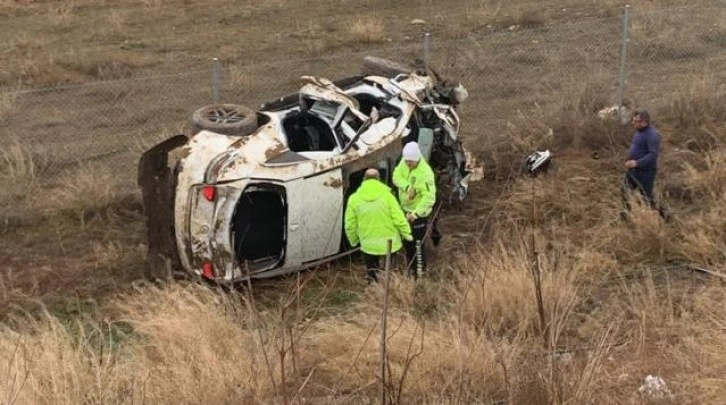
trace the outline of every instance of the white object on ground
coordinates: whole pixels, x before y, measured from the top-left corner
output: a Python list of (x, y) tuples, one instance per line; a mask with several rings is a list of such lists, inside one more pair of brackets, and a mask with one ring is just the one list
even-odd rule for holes
[(667, 385), (664, 379), (658, 376), (648, 375), (645, 379), (644, 384), (639, 387), (638, 391), (640, 394), (652, 399), (674, 399), (674, 396), (667, 386)]

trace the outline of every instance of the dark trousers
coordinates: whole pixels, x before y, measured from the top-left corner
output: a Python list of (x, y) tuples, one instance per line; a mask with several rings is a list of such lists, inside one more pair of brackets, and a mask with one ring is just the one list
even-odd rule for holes
[(380, 256), (375, 255), (367, 254), (369, 253), (362, 252), (364, 260), (366, 267), (367, 270), (376, 270), (380, 269), (379, 264), (380, 266), (379, 257)]
[[(409, 273), (415, 276), (423, 276), (426, 271), (426, 252), (424, 240), (426, 234), (429, 218), (416, 218), (411, 226), (413, 241), (404, 241), (404, 247), (406, 252), (407, 266)], [(433, 221), (431, 236), (434, 243), (436, 246), (441, 238), (441, 234), (438, 228), (436, 219)]]
[(668, 219), (664, 209), (655, 199), (653, 191), (656, 174), (656, 170), (639, 170), (629, 170), (626, 172), (622, 188), (622, 196), (624, 204), (627, 210), (630, 211), (632, 207), (628, 199), (628, 192), (632, 190), (638, 190), (644, 200), (652, 209), (656, 209), (664, 219)]
[(379, 256), (375, 255), (367, 254), (369, 253), (362, 252), (366, 268), (366, 277), (373, 281), (377, 281), (377, 271), (380, 270), (379, 264), (380, 266)]

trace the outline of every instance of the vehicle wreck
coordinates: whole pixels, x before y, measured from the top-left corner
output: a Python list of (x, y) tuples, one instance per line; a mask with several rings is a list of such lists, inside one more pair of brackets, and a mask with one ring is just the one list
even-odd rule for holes
[(257, 112), (237, 104), (218, 104), (201, 108), (192, 115), (194, 130), (191, 134), (175, 136), (145, 151), (139, 162), (139, 180), (147, 219), (150, 275), (155, 278), (170, 278), (176, 271), (220, 282), (234, 282), (282, 275), (318, 265), (353, 252), (343, 232), (343, 215), (347, 199), (361, 183), (364, 171), (371, 166), (379, 169), (382, 179), (390, 185), (392, 172), (400, 157), (402, 145), (410, 140), (419, 142), (426, 158), (437, 173), (440, 186), (439, 200), (464, 200), (472, 173), (466, 153), (459, 139), (460, 120), (455, 108), (467, 95), (461, 84), (452, 85), (427, 72), (399, 68), (380, 74), (357, 75), (333, 82), (323, 78), (304, 76), (299, 92), (263, 105)]

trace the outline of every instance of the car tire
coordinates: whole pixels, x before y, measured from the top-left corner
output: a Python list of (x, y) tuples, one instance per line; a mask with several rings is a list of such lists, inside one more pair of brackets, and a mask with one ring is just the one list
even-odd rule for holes
[(195, 131), (208, 130), (217, 133), (227, 135), (244, 136), (252, 133), (258, 129), (257, 122), (256, 112), (249, 108), (238, 104), (213, 104), (197, 109), (192, 116), (192, 121)]
[(406, 67), (405, 65), (386, 59), (371, 56), (366, 56), (363, 61), (363, 74), (370, 75), (375, 75), (389, 77), (393, 77), (399, 74), (407, 74), (413, 71), (413, 68)]

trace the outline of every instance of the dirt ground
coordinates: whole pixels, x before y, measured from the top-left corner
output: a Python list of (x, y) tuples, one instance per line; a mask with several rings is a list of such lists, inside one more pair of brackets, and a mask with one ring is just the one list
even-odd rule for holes
[[(618, 15), (623, 2), (606, 0), (582, 2), (576, 1), (549, 1), (539, 2), (524, 0), (513, 2), (489, 1), (442, 1), (430, 0), (396, 1), (369, 0), (365, 1), (340, 1), (324, 0), (290, 1), (283, 0), (193, 3), (188, 1), (110, 1), (85, 0), (66, 3), (50, 1), (3, 1), (0, 5), (3, 34), (8, 40), (0, 57), (0, 65), (5, 66), (0, 77), (0, 85), (10, 88), (128, 77), (168, 69), (175, 72), (195, 66), (197, 62), (215, 57), (240, 63), (274, 61), (321, 55), (333, 52), (366, 49), (370, 44), (418, 42), (424, 29), (436, 37), (448, 38), (488, 29), (504, 29), (520, 23), (538, 25), (577, 21), (586, 18)], [(373, 21), (384, 28), (383, 35), (365, 39), (348, 29), (356, 21)], [(416, 19), (424, 20), (427, 24), (411, 24)], [(662, 4), (679, 4), (674, 1), (661, 1)]]

